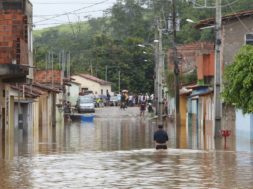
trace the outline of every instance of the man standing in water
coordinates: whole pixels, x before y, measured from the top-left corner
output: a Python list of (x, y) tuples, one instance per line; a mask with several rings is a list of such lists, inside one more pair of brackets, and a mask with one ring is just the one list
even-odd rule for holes
[(164, 130), (163, 129), (163, 125), (161, 124), (158, 125), (158, 129), (154, 134), (154, 140), (156, 143), (156, 147), (157, 151), (159, 149), (167, 149), (167, 145), (166, 143), (168, 140), (168, 135), (166, 131)]

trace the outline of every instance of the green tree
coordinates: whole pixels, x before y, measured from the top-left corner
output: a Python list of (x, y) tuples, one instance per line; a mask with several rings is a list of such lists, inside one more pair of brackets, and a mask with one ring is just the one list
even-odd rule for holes
[(253, 46), (247, 45), (246, 45), (241, 48), (239, 52), (236, 56), (233, 63), (225, 68), (224, 75), (224, 89), (222, 95), (224, 99), (225, 103), (234, 105), (237, 108), (242, 109), (243, 113), (252, 113), (253, 111)]
[[(154, 62), (152, 52), (144, 55), (143, 50), (137, 46), (140, 43), (151, 43), (154, 39), (155, 27), (156, 29), (155, 21), (158, 17), (161, 19), (163, 27), (166, 28), (166, 20), (171, 14), (171, 1), (167, 0), (117, 0), (113, 7), (107, 10), (107, 14), (101, 18), (93, 18), (86, 22), (81, 22), (74, 24), (67, 24), (34, 32), (34, 47), (35, 65), (40, 68), (46, 68), (46, 63), (45, 58), (49, 51), (54, 53), (55, 57), (55, 63), (59, 62), (59, 57), (57, 60), (57, 54), (63, 50), (71, 53), (71, 74), (86, 73), (90, 73), (102, 79), (105, 79), (106, 67), (108, 68), (107, 73), (108, 79), (112, 84), (115, 91), (118, 89), (118, 72), (119, 68), (121, 72), (121, 88), (126, 88), (134, 92), (144, 92), (153, 91)], [(189, 18), (196, 21), (212, 17), (216, 14), (213, 9), (197, 9), (193, 8), (193, 1), (185, 0), (176, 0), (177, 12), (181, 21), (181, 30), (177, 32), (176, 44), (183, 44), (201, 40), (210, 41), (214, 41), (214, 29), (199, 31), (194, 28), (193, 24), (186, 22), (186, 19)], [(252, 9), (252, 0), (242, 0), (238, 1), (230, 0), (224, 0), (222, 4), (230, 3), (229, 6), (222, 6), (223, 13), (231, 13), (242, 10), (247, 10)], [(170, 32), (164, 31), (168, 35), (163, 35), (163, 42), (164, 52), (172, 46)]]

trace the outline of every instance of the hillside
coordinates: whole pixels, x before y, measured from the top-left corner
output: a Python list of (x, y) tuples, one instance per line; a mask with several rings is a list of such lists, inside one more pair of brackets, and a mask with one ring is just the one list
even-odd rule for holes
[[(151, 48), (146, 48), (147, 54), (143, 54), (143, 50), (137, 45), (141, 43), (150, 43), (154, 40), (155, 26), (155, 18), (160, 17), (164, 25), (164, 20), (171, 14), (171, 5), (169, 1), (155, 1), (144, 8), (144, 4), (150, 2), (147, 0), (142, 0), (143, 4), (137, 4), (130, 0), (121, 0), (125, 3), (118, 3), (113, 6), (111, 10), (110, 16), (88, 20), (90, 21), (74, 24), (68, 24), (36, 31), (34, 33), (35, 63), (37, 67), (44, 68), (48, 65), (46, 57), (49, 53), (54, 54), (52, 59), (54, 63), (55, 68), (61, 67), (59, 53), (66, 52), (70, 52), (71, 56), (71, 73), (90, 73), (103, 79), (108, 78), (113, 84), (115, 91), (118, 87), (119, 70), (121, 79), (121, 87), (137, 92), (153, 92), (153, 81), (154, 69), (153, 52)], [(181, 29), (177, 34), (177, 44), (182, 44), (202, 40), (200, 41), (214, 40), (214, 33), (212, 29), (199, 31), (194, 28), (194, 24), (186, 22), (187, 17), (196, 21), (215, 16), (215, 9), (196, 9), (191, 2), (184, 0), (177, 1), (177, 2), (177, 10), (179, 10), (179, 16), (181, 20)], [(223, 14), (233, 13), (242, 10), (253, 9), (253, 5), (250, 0), (226, 0), (222, 10)], [(164, 51), (171, 46), (171, 36), (166, 33), (163, 37)]]

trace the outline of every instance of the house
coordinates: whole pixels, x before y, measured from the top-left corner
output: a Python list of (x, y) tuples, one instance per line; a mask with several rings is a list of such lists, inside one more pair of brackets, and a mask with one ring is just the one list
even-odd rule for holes
[[(7, 107), (6, 113), (11, 117), (10, 121), (5, 120), (9, 126), (4, 128), (5, 135), (7, 139), (4, 150), (6, 158), (11, 157), (14, 153), (13, 145), (15, 145), (22, 141), (27, 144), (22, 150), (23, 150), (27, 147), (29, 143), (32, 143), (34, 138), (38, 138), (36, 134), (38, 130), (39, 120), (38, 107), (38, 103), (36, 99), (41, 93), (34, 91), (32, 86), (29, 86), (25, 84), (13, 84), (6, 87), (5, 97), (6, 99), (6, 106)], [(17, 148), (15, 152), (16, 154), (19, 149)], [(25, 149), (30, 151), (31, 149)], [(26, 141), (22, 140), (26, 139)]]
[(68, 93), (67, 98), (69, 102), (70, 102), (72, 106), (75, 106), (80, 92), (81, 90), (81, 84), (74, 81), (70, 81), (70, 86), (67, 86), (67, 95)]
[[(8, 123), (14, 127), (9, 127), (7, 133), (8, 142), (5, 143), (10, 146), (5, 148), (5, 157), (12, 154), (17, 152), (19, 149), (18, 147), (14, 153), (12, 145), (17, 144), (21, 141), (27, 144), (21, 150), (25, 150), (25, 147), (29, 144), (36, 142), (34, 141), (50, 142), (51, 137), (51, 132), (53, 125), (55, 121), (55, 116), (51, 116), (56, 114), (56, 109), (54, 103), (54, 99), (55, 93), (61, 92), (47, 87), (40, 84), (32, 83), (34, 84), (15, 84), (11, 85), (6, 92), (8, 105), (8, 109), (7, 113), (12, 116), (13, 119)], [(26, 150), (33, 150), (27, 148)], [(26, 139), (26, 141), (22, 140)], [(13, 134), (16, 133), (16, 135)]]
[[(187, 44), (177, 46), (177, 51), (180, 58), (180, 62), (179, 67), (180, 71), (180, 75), (188, 75), (194, 72), (194, 70), (197, 70), (197, 77), (198, 83), (212, 85), (213, 81), (214, 71), (214, 44), (209, 42), (197, 42), (193, 43)], [(185, 123), (186, 117), (185, 117), (187, 110), (187, 109), (184, 104), (185, 100), (185, 95), (189, 93), (182, 92), (183, 88), (181, 87), (188, 84), (185, 84), (181, 83), (182, 86), (180, 86), (181, 90), (180, 105), (180, 109), (181, 123)], [(168, 69), (171, 71), (175, 70), (174, 69), (173, 54), (173, 49), (169, 49), (168, 54)], [(172, 98), (170, 101), (174, 101)]]
[(53, 95), (53, 103), (54, 103), (53, 107), (55, 110), (55, 114), (53, 114), (54, 118), (53, 125), (58, 124), (58, 123), (63, 121), (64, 116), (64, 112), (63, 111), (65, 102), (69, 100), (69, 98), (71, 98), (69, 91), (69, 86), (71, 86), (71, 79), (69, 78), (65, 78), (63, 75), (63, 70), (37, 70), (34, 74), (34, 82), (37, 83), (41, 84), (41, 85), (50, 89), (56, 93)]
[[(186, 86), (186, 89), (191, 90), (191, 92), (189, 96), (188, 94), (187, 105), (187, 124), (186, 122), (187, 132), (188, 144), (193, 148), (212, 149), (214, 148), (213, 144), (204, 144), (204, 138), (207, 139), (212, 139), (214, 136), (214, 130), (213, 119), (214, 115), (213, 104), (214, 103), (213, 98), (213, 89), (207, 85), (200, 85), (196, 84), (198, 85)], [(208, 141), (212, 141), (210, 140), (205, 140)]]
[[(14, 82), (15, 83), (23, 84), (27, 82), (31, 82), (33, 69), (32, 52), (32, 5), (29, 0), (0, 0), (0, 12), (1, 10), (0, 19), (0, 71), (1, 69), (0, 78), (0, 140), (5, 139), (1, 147), (5, 145), (12, 146), (14, 139), (14, 114), (12, 114), (16, 109), (14, 97), (16, 94), (12, 91), (11, 86)], [(12, 153), (6, 152), (9, 156)], [(20, 113), (20, 118), (22, 117)]]
[(111, 83), (107, 81), (103, 80), (91, 75), (87, 74), (81, 74), (72, 76), (71, 77), (76, 83), (80, 83), (81, 85), (81, 90), (80, 92), (84, 90), (88, 90), (93, 92), (94, 94), (101, 95), (106, 95), (107, 93), (112, 94)]
[[(214, 54), (214, 44), (210, 42), (196, 42), (192, 43), (180, 45), (177, 45), (177, 52), (179, 60), (179, 66), (180, 74), (185, 74), (190, 73), (194, 70), (196, 69), (197, 63), (198, 65), (197, 59), (204, 59), (209, 57), (207, 56), (213, 56)], [(168, 52), (168, 60), (167, 58), (168, 66), (169, 70), (173, 71), (174, 70), (173, 53), (173, 49), (169, 49)], [(204, 56), (201, 55), (206, 55), (206, 57)]]
[[(223, 16), (222, 19), (222, 34), (221, 53), (222, 57), (221, 60), (223, 65), (231, 64), (232, 63), (235, 56), (241, 47), (246, 44), (253, 44), (253, 10), (249, 10), (247, 11), (243, 11)], [(208, 18), (210, 19), (203, 20), (198, 23), (195, 27), (200, 28), (214, 25), (215, 19), (213, 18)]]
[[(209, 42), (196, 42), (194, 43), (179, 45), (177, 48), (178, 53), (181, 63), (180, 61), (179, 67), (181, 75), (186, 76), (194, 73), (195, 70), (197, 80), (196, 83), (181, 83), (180, 90), (180, 121), (182, 129), (185, 130), (187, 140), (187, 144), (192, 148), (206, 148), (210, 149), (214, 148), (213, 143), (204, 143), (203, 138), (213, 138), (214, 134), (213, 119), (214, 115), (213, 106), (213, 87), (212, 89), (214, 78), (214, 44)], [(174, 68), (172, 53), (173, 51), (169, 49), (168, 64), (169, 69), (173, 70)]]
[[(253, 10), (246, 10), (248, 11), (243, 11), (223, 16), (222, 19), (222, 30), (221, 49), (221, 63), (223, 67), (232, 63), (235, 56), (241, 47), (246, 44), (253, 45)], [(226, 107), (222, 106), (227, 110), (223, 111), (222, 122), (222, 129), (228, 129), (232, 131), (232, 136), (237, 135), (236, 138), (241, 137), (240, 133), (247, 131), (251, 134), (252, 130), (251, 123), (249, 118), (251, 115), (246, 116), (242, 115), (240, 110), (235, 111), (233, 107)], [(210, 18), (199, 22), (196, 26), (196, 28), (200, 28), (214, 25), (216, 19)], [(243, 128), (241, 123), (244, 123)], [(233, 146), (237, 146), (234, 143)], [(252, 137), (251, 140), (252, 142)]]

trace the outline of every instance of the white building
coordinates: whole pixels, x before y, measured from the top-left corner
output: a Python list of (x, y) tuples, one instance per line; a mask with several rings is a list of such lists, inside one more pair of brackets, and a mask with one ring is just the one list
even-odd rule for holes
[(80, 92), (84, 90), (88, 90), (93, 92), (94, 94), (101, 95), (106, 95), (107, 93), (107, 92), (111, 95), (112, 95), (111, 84), (111, 82), (106, 81), (93, 76), (88, 74), (78, 74), (80, 75), (75, 75), (71, 77), (74, 81), (75, 83), (79, 83), (80, 85)]
[(67, 100), (70, 102), (73, 107), (74, 104), (75, 106), (80, 92), (81, 90), (81, 84), (73, 81), (70, 81), (71, 86), (67, 86), (67, 96), (68, 94)]

